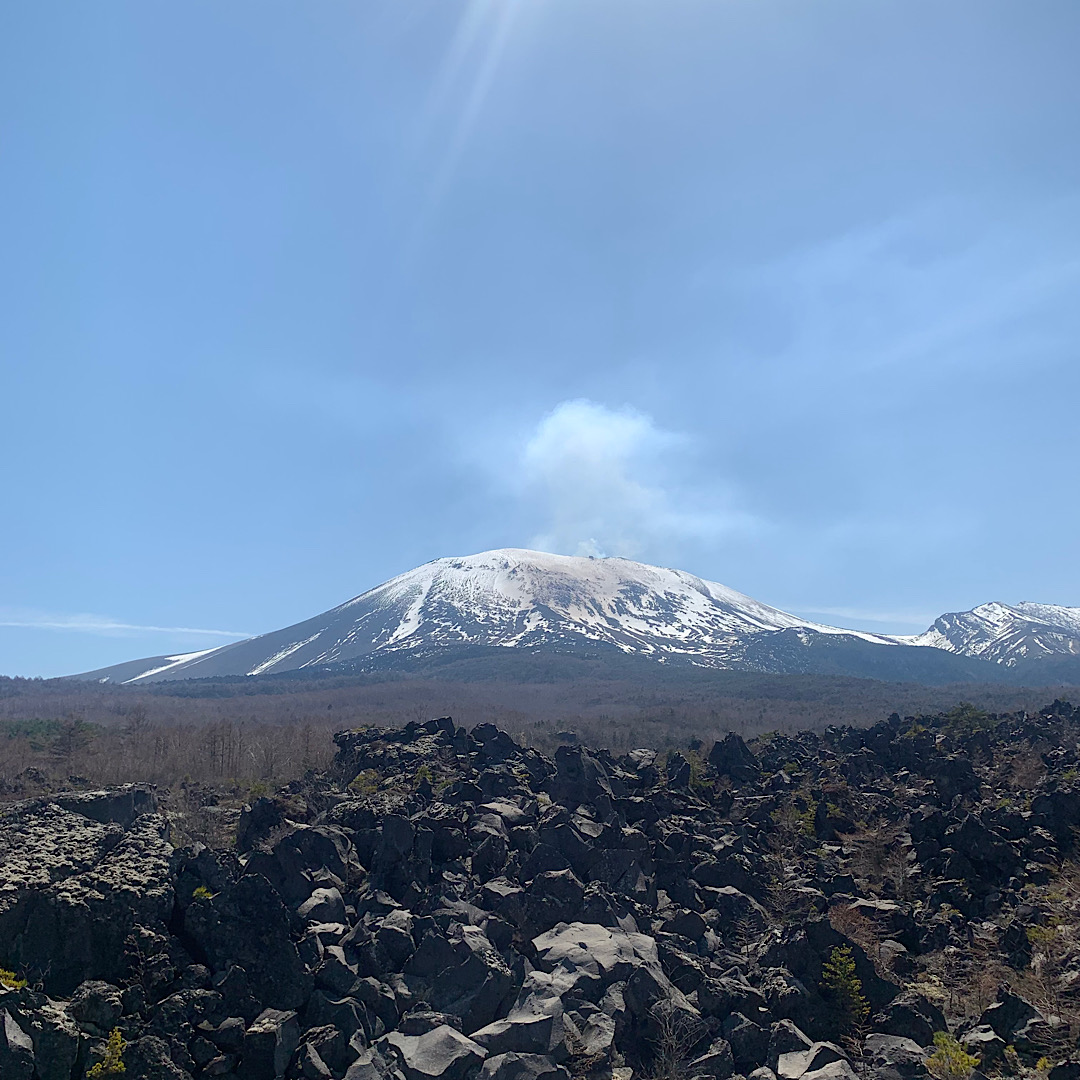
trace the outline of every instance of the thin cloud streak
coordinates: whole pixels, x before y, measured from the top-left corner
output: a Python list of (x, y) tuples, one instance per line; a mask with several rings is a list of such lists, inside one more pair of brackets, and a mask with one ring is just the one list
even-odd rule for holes
[(87, 614), (73, 615), (23, 613), (16, 614), (0, 614), (0, 627), (8, 628), (37, 629), (107, 635), (127, 633), (151, 633), (184, 634), (221, 637), (236, 640), (253, 636), (245, 632), (177, 626), (170, 627), (127, 623), (104, 616)]
[(933, 614), (868, 611), (856, 608), (840, 607), (802, 606), (791, 609), (793, 613), (804, 616), (821, 615), (872, 622), (929, 627), (939, 615)]

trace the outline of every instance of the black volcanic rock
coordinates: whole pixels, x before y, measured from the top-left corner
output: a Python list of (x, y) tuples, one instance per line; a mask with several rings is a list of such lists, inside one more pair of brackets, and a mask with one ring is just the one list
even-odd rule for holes
[[(0, 939), (4, 944), (4, 962), (40, 980), (48, 992), (70, 995), (80, 983), (93, 978), (118, 983), (126, 974), (125, 941), (136, 925), (164, 934), (173, 909), (174, 885), (171, 869), (172, 853), (166, 819), (150, 812), (131, 818), (135, 806), (154, 808), (148, 791), (127, 788), (107, 793), (15, 804), (0, 811)], [(65, 802), (74, 809), (61, 808), (59, 801)]]
[[(124, 1036), (129, 1074), (146, 1077), (317, 1080), (550, 1080), (614, 1078), (669, 1067), (700, 1076), (918, 1077), (937, 1031), (951, 1030), (991, 1068), (1009, 1054), (1029, 1069), (1043, 1056), (1064, 1076), (1080, 1051), (1068, 1020), (1080, 959), (1071, 943), (1080, 926), (1080, 888), (1060, 868), (1074, 858), (1074, 773), (1080, 754), (1071, 706), (1058, 705), (1036, 716), (983, 717), (969, 711), (746, 743), (733, 734), (719, 741), (688, 785), (689, 756), (636, 751), (622, 757), (574, 744), (547, 759), (488, 724), (469, 734), (446, 718), (393, 730), (372, 728), (338, 734), (337, 780), (258, 802), (244, 816), (238, 849), (172, 848), (150, 789), (67, 795), (9, 806), (0, 815), (0, 965), (38, 979), (45, 993), (0, 973), (0, 1074), (35, 1080), (83, 1080), (114, 1028)], [(845, 961), (864, 1006), (862, 1052), (833, 973)]]
[(759, 773), (759, 763), (742, 738), (732, 731), (725, 738), (715, 743), (709, 755), (709, 763), (718, 775), (727, 776), (739, 781), (750, 781)]

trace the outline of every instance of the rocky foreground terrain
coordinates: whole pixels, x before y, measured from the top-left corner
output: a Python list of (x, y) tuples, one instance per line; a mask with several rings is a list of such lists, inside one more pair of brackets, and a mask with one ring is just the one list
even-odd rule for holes
[(1036, 715), (986, 716), (966, 707), (935, 718), (892, 718), (873, 727), (743, 741), (734, 734), (710, 747), (623, 755), (565, 744), (549, 759), (488, 724), (468, 732), (448, 719), (339, 733), (334, 767), (247, 806), (214, 847), (191, 841), (190, 822), (171, 819), (149, 787), (64, 793), (7, 806), (0, 817), (0, 1079), (66, 1080), (115, 1075), (141, 1080), (235, 1077), (239, 1080), (607, 1080), (750, 1077), (756, 1080), (994, 1076), (1080, 1078), (1080, 875), (1072, 863), (1080, 814), (1080, 711), (1058, 702)]

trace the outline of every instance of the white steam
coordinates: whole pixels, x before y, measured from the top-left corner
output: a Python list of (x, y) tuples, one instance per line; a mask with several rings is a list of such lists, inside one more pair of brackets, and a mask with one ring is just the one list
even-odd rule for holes
[(692, 447), (688, 437), (659, 429), (651, 417), (631, 408), (613, 409), (586, 399), (563, 402), (541, 420), (524, 448), (521, 461), (526, 496), (543, 515), (546, 524), (530, 545), (543, 550), (572, 554), (659, 558), (675, 557), (674, 545), (681, 541), (712, 541), (731, 531), (753, 525), (752, 518), (723, 507), (727, 500), (715, 491), (695, 489), (685, 483)]

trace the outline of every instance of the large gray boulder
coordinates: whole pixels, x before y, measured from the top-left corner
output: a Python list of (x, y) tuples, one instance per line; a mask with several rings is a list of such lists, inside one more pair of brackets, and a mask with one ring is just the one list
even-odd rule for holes
[(760, 767), (757, 759), (740, 736), (734, 732), (729, 732), (724, 739), (716, 742), (709, 754), (709, 763), (718, 774), (743, 782), (751, 780), (758, 774)]
[(687, 1067), (687, 1075), (692, 1076), (705, 1076), (715, 1078), (715, 1080), (726, 1080), (733, 1075), (735, 1068), (731, 1046), (724, 1038), (718, 1038), (711, 1043), (706, 1052), (693, 1059)]
[(107, 1036), (120, 1017), (123, 1010), (121, 992), (118, 987), (102, 981), (88, 981), (81, 984), (76, 990), (67, 1009), (83, 1030), (100, 1037)]
[(844, 1060), (838, 1060), (827, 1063), (820, 1068), (809, 1070), (803, 1074), (801, 1080), (861, 1080), (848, 1061)]
[(1008, 1042), (1014, 1034), (1027, 1025), (1030, 1021), (1043, 1018), (1037, 1009), (1023, 998), (1004, 989), (996, 1001), (987, 1008), (980, 1017), (979, 1023), (990, 1026), (996, 1034)]
[(299, 1043), (299, 1026), (296, 1012), (289, 1010), (265, 1009), (245, 1032), (241, 1062), (237, 1075), (242, 1080), (268, 1080), (283, 1076), (291, 1058)]
[(773, 1071), (777, 1071), (779, 1059), (783, 1055), (787, 1055), (809, 1051), (813, 1043), (795, 1023), (789, 1019), (784, 1019), (773, 1023), (770, 1029), (770, 1036), (767, 1057), (767, 1064)]
[(345, 904), (340, 891), (335, 887), (328, 888), (316, 888), (308, 899), (303, 902), (297, 909), (298, 916), (307, 923), (324, 924), (346, 924)]
[(927, 1052), (913, 1040), (888, 1034), (874, 1033), (867, 1036), (864, 1042), (863, 1053), (864, 1059), (868, 1059), (876, 1074), (875, 1080), (916, 1080), (927, 1075), (926, 1070)]
[(597, 995), (614, 982), (627, 980), (636, 970), (645, 967), (659, 973), (660, 978), (667, 981), (660, 966), (655, 940), (647, 935), (627, 932), (589, 923), (572, 922), (559, 924), (549, 931), (533, 939), (537, 966), (545, 972), (566, 972), (580, 990)]
[(214, 973), (225, 972), (235, 965), (241, 966), (262, 1003), (274, 1008), (291, 1009), (300, 1007), (310, 994), (312, 979), (307, 973), (290, 935), (291, 913), (268, 880), (258, 874), (247, 873), (229, 888), (211, 898), (196, 898), (184, 912), (184, 929), (195, 946), (207, 959)]
[(570, 1075), (564, 1067), (555, 1063), (549, 1057), (542, 1055), (509, 1052), (487, 1057), (481, 1071), (481, 1080), (570, 1080)]
[[(808, 1080), (821, 1074), (820, 1080), (832, 1075), (823, 1071), (832, 1066), (843, 1066), (850, 1069), (846, 1053), (838, 1046), (829, 1042), (815, 1042), (809, 1048), (779, 1054), (775, 1071), (779, 1080)], [(841, 1069), (837, 1074), (837, 1078), (847, 1075)]]
[(50, 994), (67, 997), (86, 979), (122, 983), (129, 972), (124, 942), (137, 925), (166, 936), (175, 898), (170, 865), (172, 853), (166, 819), (149, 813), (128, 820), (142, 805), (150, 805), (133, 789), (122, 792), (117, 805), (105, 792), (63, 798), (69, 809), (44, 799), (12, 805), (0, 812), (0, 940), (5, 943), (5, 963), (24, 971)]
[(396, 1060), (407, 1080), (463, 1080), (466, 1074), (484, 1061), (488, 1052), (480, 1045), (448, 1025), (442, 1025), (422, 1035), (412, 1036), (396, 1031), (385, 1036), (381, 1043)]
[(160, 1037), (149, 1035), (130, 1043), (124, 1053), (125, 1070), (124, 1077), (138, 1078), (138, 1080), (191, 1080), (191, 1074), (173, 1061), (170, 1052), (170, 1044)]
[(469, 1037), (482, 1046), (491, 1054), (499, 1055), (508, 1053), (529, 1054), (547, 1054), (553, 1052), (564, 1041), (561, 1002), (558, 1011), (550, 1014), (538, 1014), (512, 1010), (508, 1017), (496, 1021), (472, 1033)]
[(0, 1011), (0, 1076), (7, 1080), (31, 1080), (35, 1066), (35, 1058), (33, 1042), (21, 1028), (8, 1010), (4, 1009)]
[(139, 784), (126, 784), (114, 789), (82, 792), (62, 792), (52, 799), (61, 808), (102, 824), (116, 823), (126, 830), (142, 815), (157, 813), (158, 807), (156, 795), (150, 786)]
[(517, 989), (514, 973), (480, 927), (455, 922), (450, 923), (445, 934), (430, 930), (405, 966), (407, 981), (435, 1010), (460, 1016), (465, 1031), (475, 1030), (490, 1023), (505, 1010), (514, 999)]
[(548, 973), (535, 970), (526, 975), (516, 1001), (506, 1016), (472, 1033), (471, 1037), (495, 1057), (505, 1053), (532, 1054), (550, 1054), (560, 1057), (565, 1055), (564, 1008), (562, 998), (565, 988)]
[[(78, 1028), (63, 1005), (42, 995), (31, 995), (25, 990), (18, 995), (22, 999), (21, 1006), (13, 1006), (20, 1027), (32, 1040), (36, 1060), (37, 1080), (70, 1080), (79, 1049), (80, 1035)], [(0, 1069), (0, 1076), (7, 1075)]]
[(537, 970), (531, 976), (534, 986), (545, 984), (549, 991), (563, 996), (567, 994), (591, 1002), (599, 1002), (618, 983), (622, 988), (619, 998), (620, 1008), (634, 1023), (627, 1023), (627, 1044), (647, 1053), (667, 1029), (674, 1025), (684, 1034), (687, 1045), (692, 1047), (704, 1037), (706, 1031), (699, 1012), (671, 982), (660, 964), (655, 940), (651, 936), (588, 923), (573, 922), (559, 925), (534, 939)]
[(607, 771), (598, 759), (582, 747), (560, 746), (555, 753), (556, 774), (547, 780), (549, 794), (554, 800), (572, 808), (582, 804), (591, 805), (603, 797), (610, 798), (613, 793)]
[(871, 1026), (875, 1031), (912, 1040), (922, 1047), (931, 1047), (935, 1032), (947, 1030), (946, 1020), (940, 1008), (921, 994), (910, 990), (902, 992), (871, 1019)]

